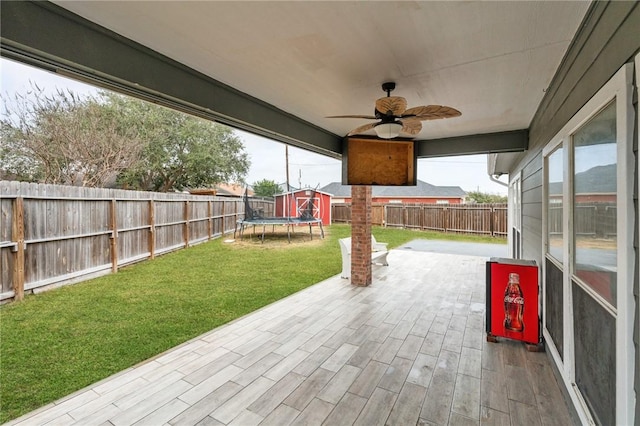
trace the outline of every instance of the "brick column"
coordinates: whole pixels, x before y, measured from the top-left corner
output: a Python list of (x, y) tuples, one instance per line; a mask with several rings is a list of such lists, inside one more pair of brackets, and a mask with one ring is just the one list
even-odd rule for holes
[(351, 250), (351, 284), (358, 286), (368, 286), (372, 280), (371, 255), (371, 186), (354, 186), (352, 188), (351, 224), (352, 230), (351, 241), (352, 245)]

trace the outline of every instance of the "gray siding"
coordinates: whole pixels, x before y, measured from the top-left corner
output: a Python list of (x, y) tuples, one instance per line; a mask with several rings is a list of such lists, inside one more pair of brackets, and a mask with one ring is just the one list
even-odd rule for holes
[[(522, 206), (523, 258), (536, 260), (540, 265), (543, 257), (542, 238), (542, 181), (542, 149), (562, 128), (569, 120), (624, 64), (631, 61), (640, 50), (640, 2), (594, 2), (590, 8), (532, 121), (529, 131), (529, 150), (521, 156), (510, 173), (522, 172)], [(634, 246), (636, 255), (634, 291), (636, 302), (634, 341), (636, 354), (640, 353), (638, 322), (640, 317), (638, 276), (640, 269), (638, 264), (639, 242), (639, 223), (635, 225)], [(634, 201), (637, 222), (639, 205), (638, 198), (638, 123), (636, 122), (634, 149), (636, 155)], [(636, 362), (635, 375), (636, 396), (640, 395), (640, 362)], [(636, 423), (640, 425), (640, 398), (636, 397)], [(635, 102), (636, 112), (638, 107), (636, 94)]]
[(522, 167), (522, 258), (535, 260), (538, 265), (542, 265), (542, 154), (539, 150), (535, 155), (531, 154), (525, 157), (525, 161)]

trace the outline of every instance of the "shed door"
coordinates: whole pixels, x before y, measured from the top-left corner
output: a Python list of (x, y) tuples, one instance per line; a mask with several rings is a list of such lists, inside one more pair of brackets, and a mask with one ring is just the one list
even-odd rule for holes
[(296, 208), (297, 216), (300, 217), (304, 216), (305, 214), (312, 213), (313, 218), (321, 218), (320, 211), (320, 197), (297, 197), (296, 200)]

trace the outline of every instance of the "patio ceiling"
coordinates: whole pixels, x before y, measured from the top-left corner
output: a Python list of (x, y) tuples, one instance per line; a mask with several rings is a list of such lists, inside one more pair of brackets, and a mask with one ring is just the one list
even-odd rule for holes
[[(380, 84), (388, 80), (398, 83), (394, 95), (406, 97), (409, 106), (436, 104), (453, 106), (463, 113), (459, 118), (424, 122), (423, 129), (416, 137), (420, 157), (469, 153), (510, 151), (526, 149), (526, 132), (510, 132), (527, 129), (547, 88), (587, 10), (589, 2), (162, 2), (54, 1), (59, 6), (87, 20), (70, 19), (58, 7), (2, 2), (2, 54), (58, 71), (76, 72), (131, 92), (139, 92), (173, 106), (308, 149), (337, 157), (341, 151), (341, 137), (368, 120), (325, 118), (330, 115), (372, 114), (375, 100), (384, 95)], [(140, 76), (164, 73), (153, 61), (156, 52), (199, 73), (198, 77), (174, 74), (172, 85), (160, 85), (161, 80)], [(135, 55), (111, 45), (123, 42), (122, 35), (148, 66), (144, 67), (123, 55)], [(73, 37), (78, 26), (91, 28), (93, 32)], [(214, 89), (209, 95), (201, 86), (203, 76)], [(103, 31), (92, 22), (113, 32)]]

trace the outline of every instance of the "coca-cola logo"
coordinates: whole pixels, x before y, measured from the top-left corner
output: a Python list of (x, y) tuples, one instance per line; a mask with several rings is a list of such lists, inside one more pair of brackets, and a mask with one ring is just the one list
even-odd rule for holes
[(506, 297), (505, 295), (504, 302), (507, 303), (512, 303), (524, 305), (524, 298), (521, 296), (511, 296), (507, 295)]

